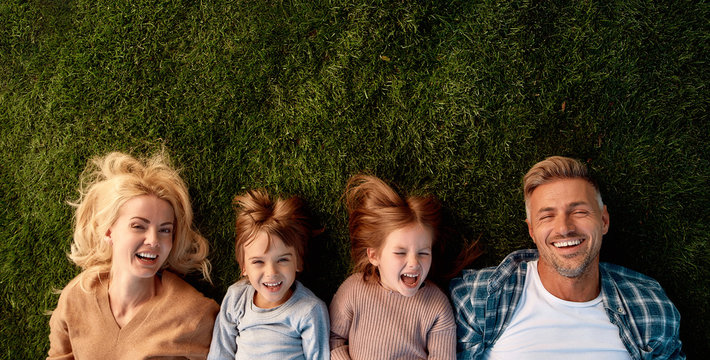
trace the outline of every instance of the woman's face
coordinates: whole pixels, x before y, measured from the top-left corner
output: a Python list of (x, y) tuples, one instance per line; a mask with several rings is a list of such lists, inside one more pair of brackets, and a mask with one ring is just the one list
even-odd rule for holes
[(174, 211), (172, 207), (167, 201), (159, 199), (153, 195), (141, 195), (128, 200), (119, 210), (117, 219), (107, 232), (106, 235), (112, 246), (112, 259), (111, 270), (113, 274), (128, 275), (137, 279), (144, 278), (152, 278), (166, 261), (172, 247), (173, 235), (175, 225)]

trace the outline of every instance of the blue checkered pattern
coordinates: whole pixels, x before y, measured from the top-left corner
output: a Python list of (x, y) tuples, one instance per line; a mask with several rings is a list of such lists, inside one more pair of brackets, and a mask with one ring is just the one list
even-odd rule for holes
[[(680, 314), (665, 293), (658, 282), (649, 277), (620, 266), (600, 262), (601, 290), (603, 303), (610, 321), (619, 328), (620, 337), (632, 359), (685, 359), (679, 338)], [(453, 279), (450, 285), (451, 295), (457, 323), (458, 359), (482, 359), (486, 349), (492, 347), (508, 325), (522, 294), (527, 268), (527, 262), (538, 259), (537, 250), (519, 250), (508, 255), (499, 266), (477, 270), (464, 270), (461, 277)]]

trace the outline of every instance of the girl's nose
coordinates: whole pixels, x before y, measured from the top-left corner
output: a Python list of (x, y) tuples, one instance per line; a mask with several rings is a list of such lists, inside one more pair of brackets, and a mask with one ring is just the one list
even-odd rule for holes
[(408, 254), (407, 259), (407, 266), (411, 268), (414, 268), (418, 266), (419, 263), (416, 252), (411, 254)]

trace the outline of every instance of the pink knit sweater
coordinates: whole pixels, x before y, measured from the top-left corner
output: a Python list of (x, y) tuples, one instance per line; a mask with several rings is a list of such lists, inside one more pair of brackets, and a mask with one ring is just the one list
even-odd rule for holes
[(364, 281), (362, 272), (350, 276), (340, 287), (330, 304), (331, 330), (330, 346), (331, 350), (331, 359), (443, 359), (448, 360), (456, 358), (456, 326), (450, 304), (446, 296), (433, 284), (427, 281), (423, 287), (412, 297), (405, 297), (397, 292), (387, 290), (377, 283)]

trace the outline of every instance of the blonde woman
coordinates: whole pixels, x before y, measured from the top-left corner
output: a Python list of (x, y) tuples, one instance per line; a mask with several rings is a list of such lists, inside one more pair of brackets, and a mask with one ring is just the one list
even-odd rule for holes
[(63, 289), (57, 306), (50, 319), (50, 346), (48, 359), (94, 358), (101, 359), (144, 359), (156, 357), (205, 359), (209, 348), (214, 320), (219, 308), (213, 300), (205, 297), (180, 277), (186, 273), (196, 271), (209, 281), (208, 243), (192, 226), (193, 215), (186, 185), (164, 155), (159, 154), (149, 159), (137, 159), (128, 155), (114, 152), (102, 157), (92, 159), (81, 177), (80, 198), (76, 204), (74, 236), (69, 257), (83, 271)]

